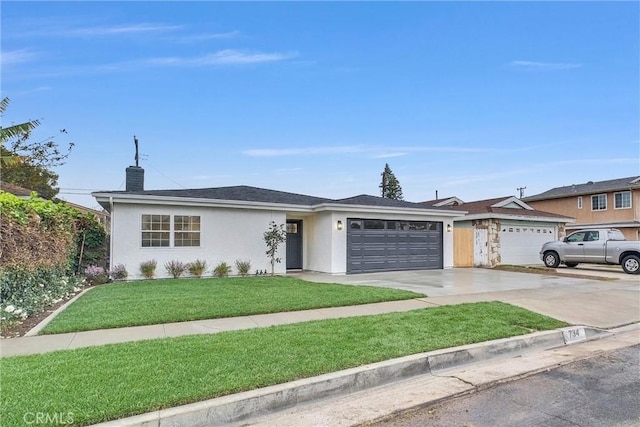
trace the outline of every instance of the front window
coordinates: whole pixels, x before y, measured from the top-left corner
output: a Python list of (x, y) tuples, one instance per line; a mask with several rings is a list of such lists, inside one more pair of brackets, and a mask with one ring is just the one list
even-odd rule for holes
[(191, 246), (200, 246), (200, 216), (180, 216), (176, 215), (174, 218), (174, 246), (178, 247)]
[(631, 192), (629, 191), (626, 191), (622, 192), (614, 193), (614, 208), (617, 209), (626, 209), (631, 208)]
[(607, 208), (607, 203), (606, 194), (598, 194), (600, 195), (595, 195), (591, 196), (592, 211), (606, 210)]
[(170, 244), (170, 215), (142, 215), (142, 247), (168, 247)]

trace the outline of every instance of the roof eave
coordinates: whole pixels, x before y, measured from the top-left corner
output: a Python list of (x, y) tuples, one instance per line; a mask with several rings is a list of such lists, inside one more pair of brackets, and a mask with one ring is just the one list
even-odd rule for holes
[(568, 198), (578, 196), (592, 195), (606, 193), (610, 192), (627, 191), (640, 191), (640, 186), (636, 185), (628, 186), (615, 187), (606, 189), (593, 190), (587, 191), (577, 191), (570, 194), (559, 195), (549, 196), (537, 196), (537, 195), (526, 197), (522, 199), (525, 202), (529, 202), (549, 200), (556, 199)]
[(91, 194), (105, 209), (109, 210), (111, 201), (121, 203), (134, 204), (139, 203), (153, 205), (160, 205), (165, 204), (185, 206), (198, 206), (260, 210), (292, 211), (299, 212), (313, 212), (311, 205), (284, 204), (280, 203), (216, 199), (150, 195), (128, 194), (120, 193), (116, 194), (104, 192), (95, 192)]
[(454, 218), (454, 222), (471, 220), (494, 219), (516, 220), (521, 221), (535, 221), (539, 222), (562, 223), (575, 223), (575, 218), (559, 217), (531, 216), (490, 213), (482, 213), (480, 214), (471, 214)]
[(378, 213), (382, 212), (386, 214), (416, 214), (420, 215), (429, 214), (431, 215), (436, 214), (447, 217), (454, 217), (460, 215), (460, 211), (447, 210), (441, 209), (416, 208), (389, 206), (379, 206), (355, 204), (322, 203), (313, 207), (314, 212), (332, 211), (339, 212), (354, 212), (352, 211), (367, 213)]

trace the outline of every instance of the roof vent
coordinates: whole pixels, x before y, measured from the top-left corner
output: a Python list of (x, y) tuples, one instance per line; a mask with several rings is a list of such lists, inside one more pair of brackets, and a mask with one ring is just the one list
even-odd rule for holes
[(588, 185), (592, 185), (595, 183), (592, 181), (588, 181), (587, 183)]

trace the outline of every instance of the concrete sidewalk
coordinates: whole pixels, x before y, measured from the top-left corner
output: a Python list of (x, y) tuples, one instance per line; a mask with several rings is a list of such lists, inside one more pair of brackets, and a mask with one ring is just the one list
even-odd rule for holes
[[(500, 357), (488, 358), (484, 360), (475, 360), (467, 364), (457, 364), (444, 369), (433, 369), (427, 373), (376, 387), (300, 405), (267, 415), (223, 424), (228, 426), (259, 427), (271, 427), (325, 426), (340, 427), (362, 426), (419, 409), (429, 407), (444, 400), (465, 395), (497, 385), (561, 367), (570, 363), (589, 358), (594, 355), (601, 354), (640, 344), (640, 327), (636, 324), (614, 330), (610, 334), (599, 339), (544, 349), (531, 349), (520, 353), (516, 352)], [(164, 425), (160, 422), (156, 425)]]
[(307, 321), (407, 311), (436, 306), (423, 298), (396, 301), (350, 306), (256, 315), (152, 325), (50, 335), (40, 335), (6, 339), (0, 340), (0, 356), (5, 357), (32, 354), (125, 342), (199, 334), (212, 334), (221, 332), (296, 323)]
[[(579, 327), (572, 327), (424, 353), (389, 360), (249, 391), (151, 412), (96, 425), (102, 427), (119, 427), (184, 426), (194, 427), (217, 426), (292, 426), (359, 426), (388, 416), (435, 403), (440, 400), (465, 394), (496, 384), (558, 367), (593, 354), (638, 344), (638, 325), (633, 325), (611, 332)], [(578, 341), (571, 340), (579, 335)]]
[(400, 301), (279, 313), (122, 328), (52, 335), (30, 336), (0, 340), (0, 357), (40, 353), (115, 343), (198, 334), (207, 334), (316, 320), (377, 314), (480, 301), (501, 301), (543, 314), (571, 324), (607, 329), (640, 322), (640, 285), (636, 276), (620, 280), (606, 281), (549, 276), (482, 269), (455, 269), (451, 270), (413, 271), (340, 276), (314, 273), (299, 273), (296, 277), (316, 282), (329, 282), (356, 285), (371, 285), (409, 290), (429, 295), (429, 297)]
[[(358, 425), (395, 412), (407, 410), (494, 384), (546, 369), (551, 369), (597, 351), (604, 351), (617, 346), (632, 345), (640, 342), (640, 287), (636, 280), (602, 281), (475, 269), (464, 270), (345, 276), (304, 274), (309, 280), (371, 284), (417, 291), (433, 297), (409, 300), (259, 315), (52, 335), (34, 336), (0, 340), (0, 356), (5, 357), (133, 341), (264, 327), (308, 321), (396, 312), (477, 301), (503, 301), (581, 326), (568, 329), (583, 329), (581, 336), (597, 340), (569, 345), (564, 331), (550, 331), (401, 358), (321, 376), (146, 414), (105, 424), (111, 426), (190, 425), (319, 425)], [(605, 331), (616, 326), (629, 324), (626, 328)], [(261, 420), (249, 418), (261, 415), (268, 417)], [(277, 414), (272, 412), (286, 408), (290, 410)], [(327, 401), (328, 396), (339, 396)]]

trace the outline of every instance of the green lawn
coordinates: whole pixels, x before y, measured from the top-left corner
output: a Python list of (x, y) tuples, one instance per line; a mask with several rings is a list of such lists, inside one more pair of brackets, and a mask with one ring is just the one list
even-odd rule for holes
[(93, 288), (58, 315), (40, 334), (50, 334), (101, 329), (218, 318), (360, 304), (416, 298), (424, 295), (406, 291), (376, 287), (313, 283), (289, 277), (250, 277), (245, 278), (187, 279), (170, 279), (108, 284)]
[(258, 329), (102, 346), (37, 355), (3, 358), (0, 376), (2, 415), (0, 422), (3, 426), (24, 425), (24, 414), (37, 412), (71, 414), (74, 421), (79, 425), (99, 422), (285, 382), (406, 355), (566, 326), (565, 323), (497, 301), (430, 308), (408, 312), (317, 321)]

